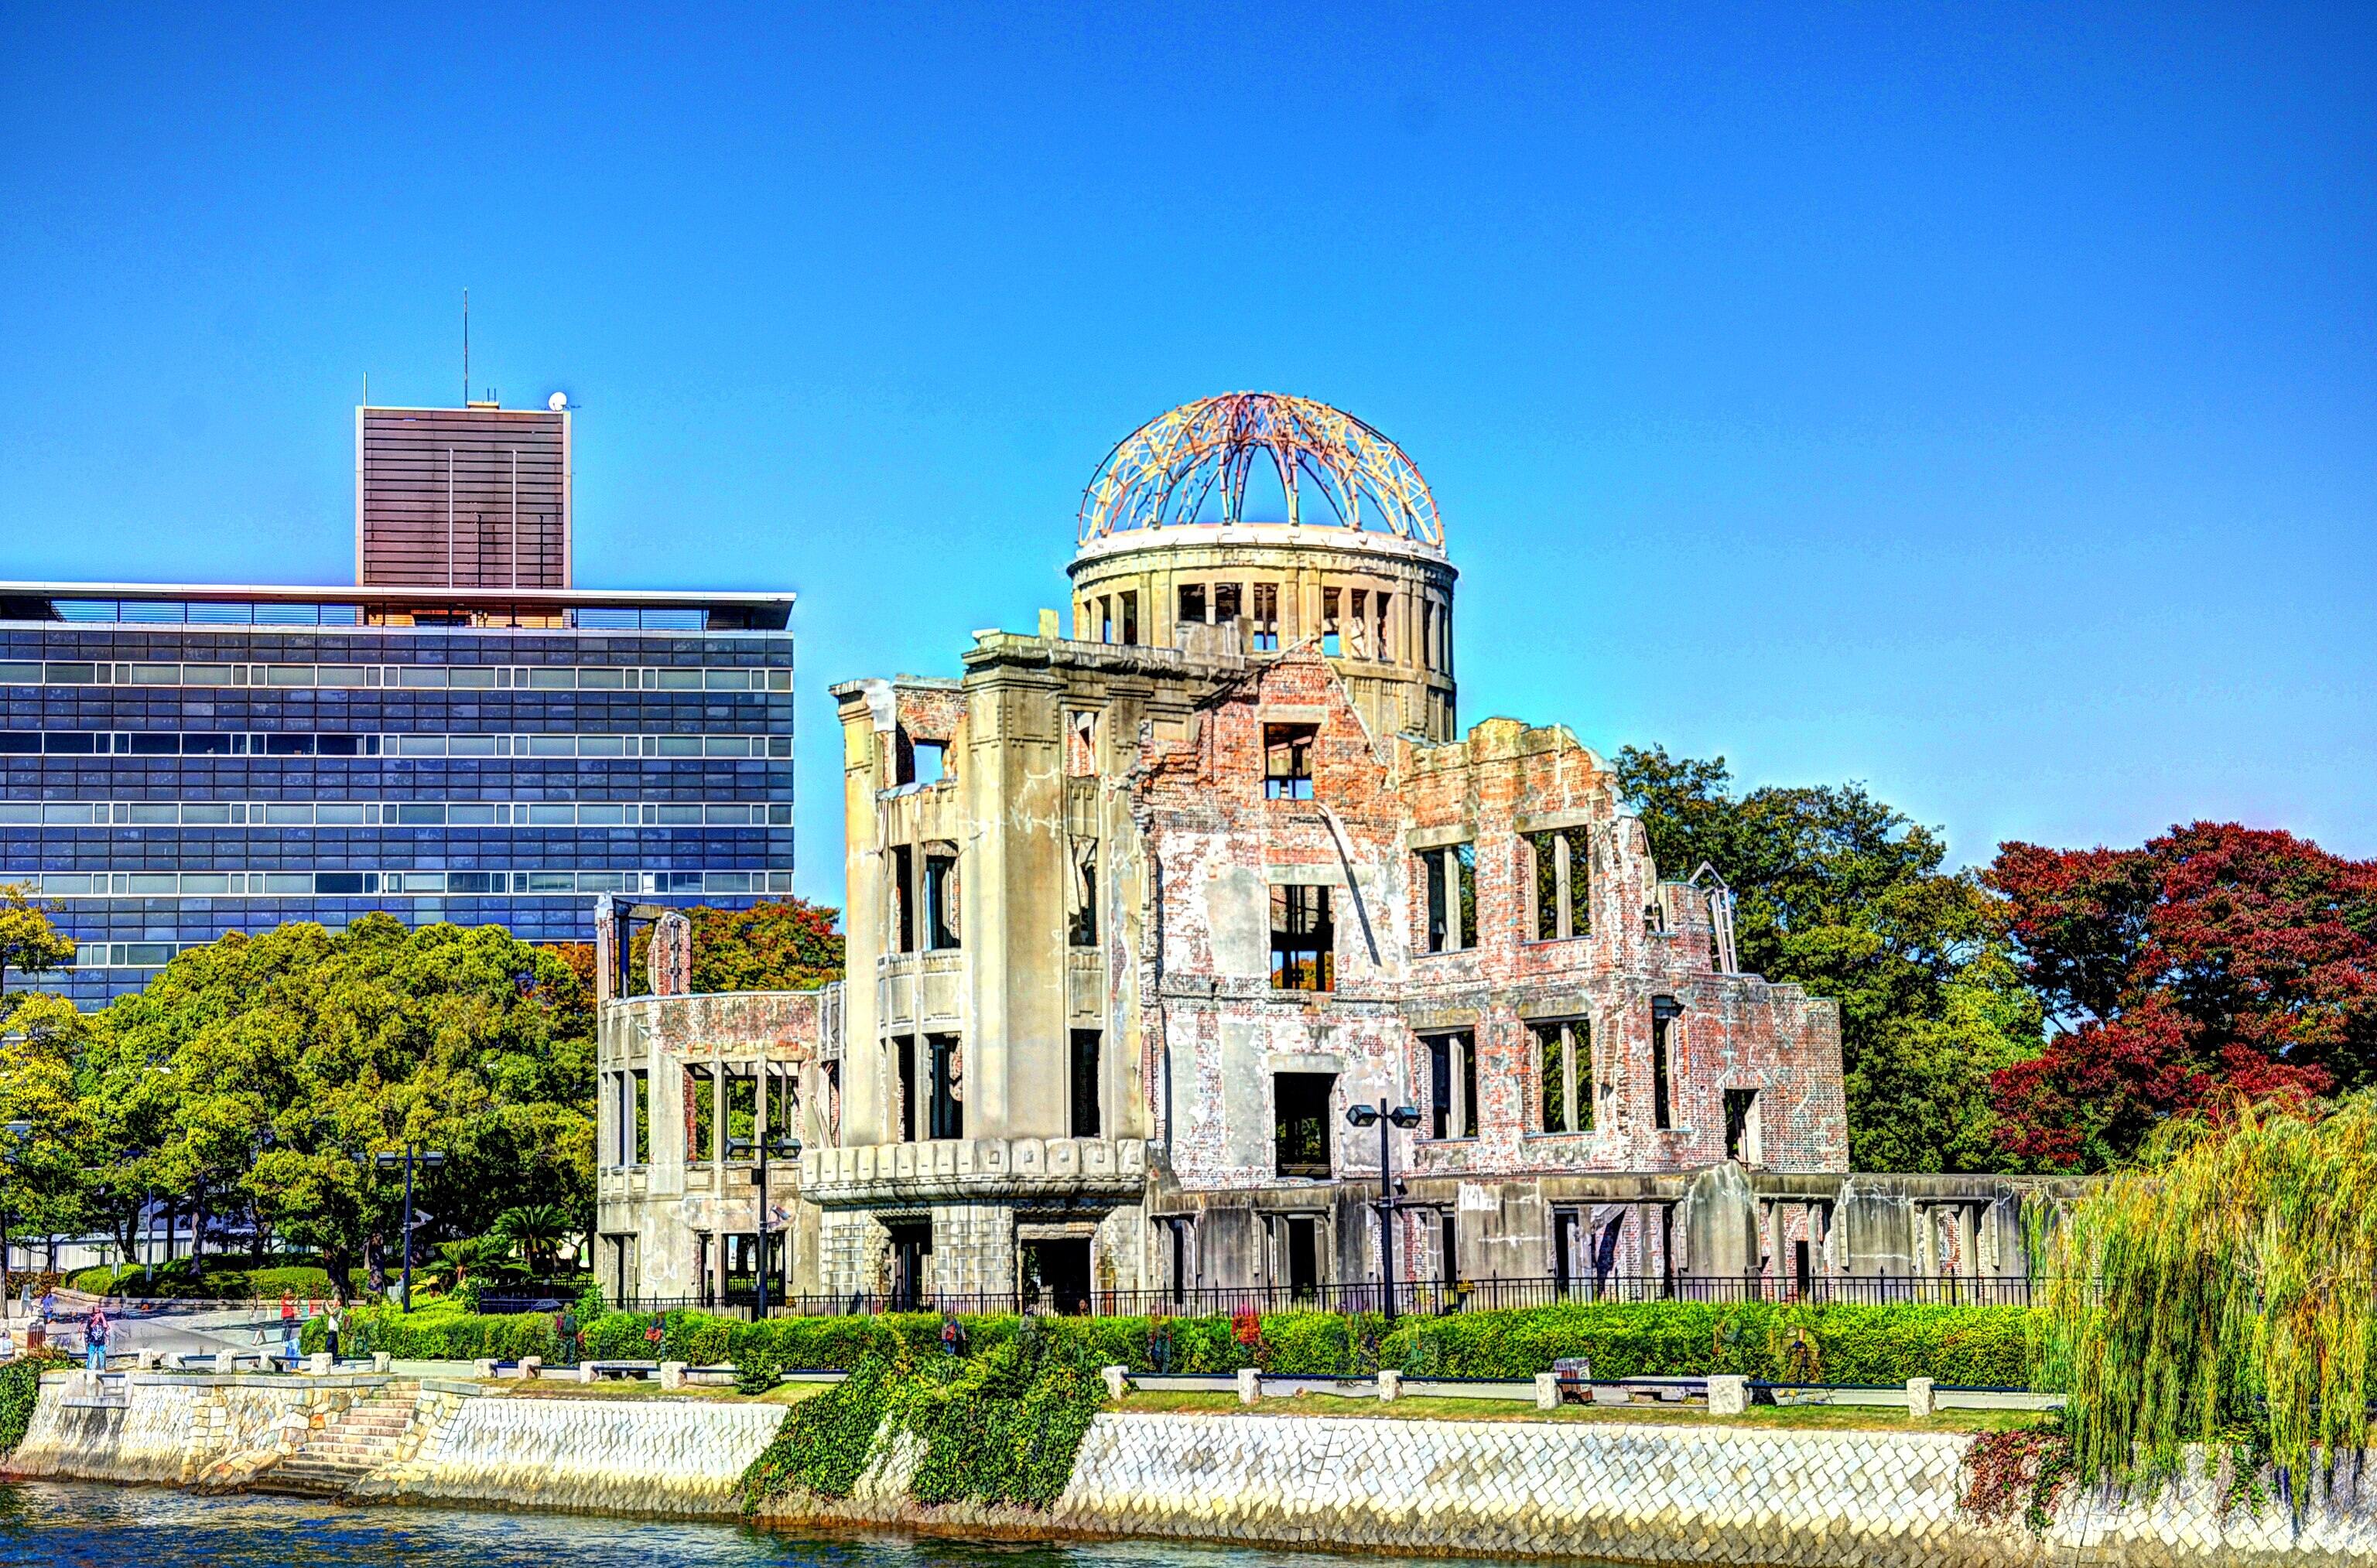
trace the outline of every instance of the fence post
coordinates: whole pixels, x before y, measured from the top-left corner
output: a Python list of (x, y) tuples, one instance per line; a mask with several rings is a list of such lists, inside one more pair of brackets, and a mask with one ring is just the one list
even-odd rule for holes
[(1260, 1372), (1255, 1368), (1241, 1368), (1237, 1373), (1237, 1391), (1241, 1405), (1251, 1406), (1257, 1404), (1260, 1397)]

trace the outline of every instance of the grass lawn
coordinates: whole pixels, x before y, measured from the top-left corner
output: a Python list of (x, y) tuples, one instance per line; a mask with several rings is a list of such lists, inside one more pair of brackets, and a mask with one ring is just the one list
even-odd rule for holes
[(2048, 1411), (1941, 1409), (1927, 1421), (1911, 1421), (1904, 1412), (1884, 1407), (1820, 1406), (1757, 1406), (1741, 1417), (1713, 1418), (1702, 1408), (1678, 1406), (1618, 1408), (1564, 1404), (1554, 1411), (1542, 1411), (1524, 1402), (1437, 1396), (1409, 1396), (1393, 1401), (1318, 1395), (1268, 1397), (1250, 1407), (1241, 1405), (1235, 1392), (1134, 1390), (1111, 1409), (1127, 1411), (1360, 1417), (1408, 1420), (1588, 1422), (1720, 1426), (1799, 1430), (1906, 1430), (1966, 1432), (2019, 1429), (2039, 1424)]
[(532, 1380), (496, 1380), (482, 1384), (488, 1390), (517, 1397), (635, 1401), (661, 1398), (790, 1406), (823, 1391), (833, 1384), (808, 1382), (782, 1384), (763, 1396), (752, 1396), (740, 1394), (731, 1384), (687, 1386), (663, 1392), (656, 1379), (608, 1379), (591, 1384), (548, 1377)]

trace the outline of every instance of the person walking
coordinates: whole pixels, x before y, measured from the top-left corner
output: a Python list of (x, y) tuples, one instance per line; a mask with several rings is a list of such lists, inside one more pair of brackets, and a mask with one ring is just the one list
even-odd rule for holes
[(110, 1324), (102, 1307), (94, 1304), (85, 1323), (86, 1366), (89, 1372), (99, 1373), (105, 1370), (107, 1347), (110, 1334)]
[(325, 1345), (334, 1363), (340, 1356), (340, 1339), (344, 1327), (343, 1311), (335, 1298), (328, 1303), (325, 1316)]

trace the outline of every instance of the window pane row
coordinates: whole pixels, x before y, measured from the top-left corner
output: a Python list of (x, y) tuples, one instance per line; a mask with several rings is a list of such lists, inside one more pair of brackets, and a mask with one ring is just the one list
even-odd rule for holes
[(505, 734), (448, 735), (187, 731), (0, 731), (0, 754), (56, 754), (304, 756), (427, 756), (790, 758), (791, 735)]
[(557, 802), (0, 802), (0, 826), (790, 826), (791, 804)]
[(0, 882), (21, 886), (28, 895), (44, 897), (345, 896), (627, 892), (632, 893), (790, 893), (790, 872), (577, 871), (195, 872), (0, 873)]
[(102, 685), (234, 687), (550, 690), (760, 691), (789, 692), (793, 671), (788, 668), (710, 668), (440, 665), (364, 665), (291, 663), (108, 662), (0, 660), (0, 685)]

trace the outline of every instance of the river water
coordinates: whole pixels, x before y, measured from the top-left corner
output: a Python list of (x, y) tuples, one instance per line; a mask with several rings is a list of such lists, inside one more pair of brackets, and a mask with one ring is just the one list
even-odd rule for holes
[[(202, 1497), (170, 1491), (83, 1483), (0, 1484), (0, 1568), (36, 1564), (48, 1568), (758, 1568), (762, 1565), (814, 1565), (818, 1568), (1348, 1568), (1349, 1557), (1145, 1542), (1057, 1544), (977, 1543), (928, 1538), (794, 1537), (711, 1522), (644, 1521), (407, 1505), (352, 1506), (252, 1496)], [(1366, 1568), (1447, 1568), (1449, 1559), (1404, 1560), (1364, 1554)]]

